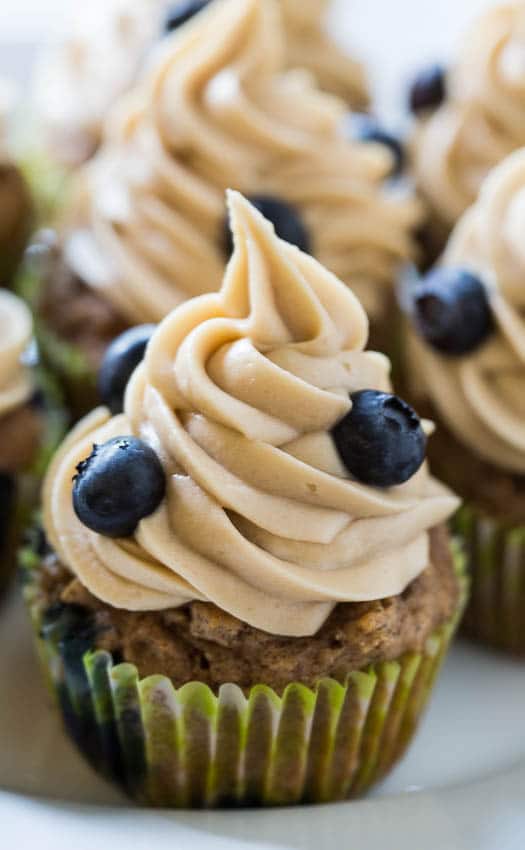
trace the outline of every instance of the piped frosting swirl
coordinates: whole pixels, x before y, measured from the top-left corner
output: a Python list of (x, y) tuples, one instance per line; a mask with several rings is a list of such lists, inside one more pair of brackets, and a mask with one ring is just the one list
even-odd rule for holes
[(412, 230), (419, 218), (419, 208), (413, 199), (389, 196), (382, 183), (391, 166), (390, 153), (380, 146), (347, 143), (340, 126), (346, 109), (342, 102), (317, 90), (311, 76), (303, 71), (285, 71), (283, 36), (278, 7), (272, 0), (220, 0), (165, 41), (141, 83), (115, 113), (99, 155), (83, 172), (75, 199), (66, 214), (66, 252), (70, 263), (82, 279), (105, 294), (131, 323), (160, 320), (182, 300), (220, 288), (224, 258), (225, 189), (235, 187), (247, 195), (271, 195), (297, 207), (310, 234), (313, 254), (342, 280), (356, 289), (372, 318), (381, 313), (399, 264), (412, 254)]
[(31, 397), (34, 387), (30, 369), (23, 361), (23, 356), (31, 342), (33, 327), (30, 311), (24, 303), (14, 295), (0, 288), (0, 417), (13, 411), (22, 405)]
[[(429, 563), (429, 530), (447, 518), (458, 504), (454, 496), (431, 478), (425, 465), (404, 485), (380, 491), (352, 480), (340, 462), (329, 432), (351, 407), (349, 394), (363, 388), (389, 389), (389, 361), (380, 354), (365, 351), (367, 318), (355, 296), (315, 260), (277, 238), (270, 224), (241, 196), (232, 192), (229, 199), (236, 250), (227, 268), (222, 291), (186, 302), (161, 323), (150, 342), (145, 359), (128, 384), (124, 414), (113, 418), (101, 407), (74, 430), (51, 465), (44, 492), (45, 527), (60, 557), (94, 595), (116, 607), (132, 610), (160, 610), (198, 600), (210, 601), (249, 624), (274, 634), (302, 636), (315, 633), (338, 602), (377, 599), (400, 593)], [(92, 445), (126, 433), (140, 437), (155, 449), (167, 474), (167, 496), (157, 511), (139, 524), (133, 539), (113, 540), (98, 535), (81, 524), (72, 508), (72, 480), (77, 464), (90, 454)]]
[(468, 447), (495, 466), (520, 474), (525, 474), (525, 295), (525, 253), (523, 239), (525, 228), (525, 149), (513, 154), (493, 172), (482, 188), (478, 201), (463, 217), (457, 225), (443, 259), (445, 265), (465, 267), (477, 273), (489, 285), (491, 304), (495, 322), (495, 332), (479, 350), (466, 357), (443, 357), (414, 338), (411, 343), (410, 364), (416, 369), (419, 389), (430, 398), (453, 433)]
[(467, 34), (456, 64), (449, 74), (447, 99), (442, 106), (419, 122), (414, 139), (414, 166), (417, 183), (440, 219), (450, 227), (475, 200), (481, 185), (491, 170), (511, 152), (525, 144), (525, 6), (522, 1), (499, 5), (483, 14)]

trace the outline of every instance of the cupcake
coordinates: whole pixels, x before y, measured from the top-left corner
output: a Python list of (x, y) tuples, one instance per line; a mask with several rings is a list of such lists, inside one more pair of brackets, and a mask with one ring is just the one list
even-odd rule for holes
[(31, 352), (32, 322), (29, 310), (16, 296), (4, 290), (0, 290), (0, 587), (3, 589), (14, 565), (14, 554), (23, 522), (36, 500), (38, 481), (43, 472), (46, 458), (56, 444), (58, 431), (62, 423), (56, 407), (51, 407), (43, 390), (42, 380), (38, 381), (31, 366)]
[(413, 169), (418, 188), (428, 203), (430, 211), (429, 232), (432, 254), (439, 253), (458, 218), (476, 199), (481, 185), (489, 172), (509, 154), (525, 144), (525, 65), (523, 59), (525, 48), (525, 6), (521, 1), (501, 4), (483, 13), (466, 36), (455, 63), (447, 75), (439, 68), (427, 69), (415, 82), (410, 95), (410, 105), (417, 118), (413, 144)]
[(23, 252), (29, 237), (32, 221), (33, 207), (29, 189), (20, 169), (13, 160), (9, 145), (8, 128), (13, 102), (13, 90), (8, 81), (0, 78), (0, 287), (5, 287), (11, 284), (17, 268), (22, 258)]
[[(71, 31), (63, 41), (44, 56), (35, 75), (35, 101), (42, 122), (50, 158), (68, 168), (77, 166), (92, 156), (102, 139), (104, 122), (117, 99), (133, 85), (149, 52), (162, 37), (178, 29), (207, 5), (206, 0), (111, 0), (90, 10), (83, 7), (72, 23)], [(322, 87), (342, 97), (352, 108), (363, 109), (368, 105), (367, 84), (362, 66), (339, 48), (325, 30), (326, 0), (282, 0), (286, 37), (287, 62), (292, 67), (307, 67), (316, 74)]]
[(152, 333), (144, 359), (130, 378), (120, 414), (99, 407), (76, 426), (52, 462), (44, 488), (43, 519), (50, 550), (46, 556), (28, 555), (27, 595), (42, 660), (71, 734), (94, 765), (142, 804), (185, 807), (330, 801), (360, 794), (389, 771), (410, 741), (460, 613), (464, 591), (459, 560), (451, 552), (445, 522), (458, 505), (456, 497), (429, 475), (425, 459), (426, 430), (414, 411), (390, 391), (388, 358), (365, 350), (367, 317), (355, 296), (313, 258), (277, 238), (271, 225), (238, 193), (229, 194), (235, 249), (220, 292), (197, 297), (176, 309)]
[(525, 149), (516, 152), (497, 167), (484, 184), (477, 202), (464, 214), (453, 233), (441, 264), (415, 285), (409, 296), (416, 332), (408, 341), (407, 373), (412, 377), (414, 401), (440, 425), (429, 448), (435, 473), (457, 491), (466, 502), (453, 523), (465, 540), (473, 582), (473, 592), (464, 627), (474, 638), (516, 654), (525, 655), (525, 401), (525, 257), (522, 245), (522, 230), (525, 225)]
[[(359, 294), (368, 310), (377, 339), (392, 336), (393, 284), (398, 267), (414, 253), (412, 231), (419, 219), (419, 206), (413, 198), (394, 195), (383, 185), (394, 161), (388, 146), (347, 141), (341, 129), (346, 107), (343, 102), (316, 89), (312, 76), (302, 71), (286, 71), (279, 11), (273, 0), (226, 0), (209, 5), (189, 26), (162, 42), (155, 60), (133, 92), (114, 109), (100, 153), (82, 170), (70, 203), (64, 208), (58, 256), (39, 291), (38, 310), (47, 335), (55, 337), (54, 349), (67, 352), (59, 359), (50, 357), (53, 367), (68, 380), (69, 363), (83, 357), (87, 385), (116, 329), (160, 320), (183, 300), (220, 288), (224, 261), (231, 251), (223, 194), (228, 187), (240, 189), (274, 222), (280, 235), (311, 253)], [(98, 344), (85, 347), (77, 316), (88, 312), (86, 304), (93, 319), (86, 331)], [(77, 374), (69, 382), (79, 387)]]

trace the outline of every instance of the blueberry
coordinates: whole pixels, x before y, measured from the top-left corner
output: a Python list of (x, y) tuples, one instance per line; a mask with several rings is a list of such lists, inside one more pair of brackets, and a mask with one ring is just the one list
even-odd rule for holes
[(425, 69), (421, 70), (414, 80), (410, 88), (409, 95), (409, 108), (414, 115), (424, 111), (436, 109), (445, 99), (446, 95), (446, 75), (445, 70), (442, 66), (435, 64)]
[(166, 15), (163, 28), (165, 33), (170, 33), (177, 29), (183, 25), (207, 6), (210, 0), (181, 0), (171, 6)]
[[(278, 237), (307, 253), (310, 253), (310, 238), (308, 232), (299, 212), (295, 207), (285, 201), (274, 197), (263, 195), (256, 195), (248, 198), (252, 205), (268, 220), (273, 224)], [(225, 223), (225, 245), (228, 256), (233, 252), (233, 243), (229, 223)]]
[(429, 273), (416, 284), (412, 293), (412, 303), (415, 326), (420, 335), (433, 347), (443, 354), (457, 356), (471, 353), (481, 345), (493, 330), (494, 324), (487, 291), (482, 281), (469, 271), (458, 267), (439, 267)]
[(114, 437), (103, 445), (94, 445), (91, 455), (77, 466), (77, 474), (74, 479), (73, 498), (74, 509), (81, 522), (90, 529), (108, 537), (127, 537), (133, 534), (140, 520), (152, 514), (159, 506), (164, 496), (166, 484), (163, 468), (156, 454), (146, 443), (132, 436)]
[(352, 140), (366, 143), (369, 142), (380, 144), (388, 148), (393, 156), (393, 164), (392, 173), (395, 177), (403, 171), (405, 163), (405, 153), (402, 143), (392, 134), (385, 130), (377, 120), (371, 116), (363, 113), (349, 113), (345, 119), (344, 125), (343, 129), (346, 137)]
[(414, 475), (424, 461), (426, 449), (426, 437), (417, 414), (406, 402), (394, 395), (370, 389), (359, 391), (351, 395), (352, 409), (332, 430), (332, 436), (338, 453), (347, 470), (360, 482), (377, 487), (389, 487), (402, 484)]
[(124, 396), (128, 381), (135, 369), (143, 358), (148, 343), (156, 326), (148, 324), (135, 327), (124, 332), (112, 342), (105, 354), (98, 376), (98, 387), (100, 398), (109, 408), (113, 415), (122, 412)]

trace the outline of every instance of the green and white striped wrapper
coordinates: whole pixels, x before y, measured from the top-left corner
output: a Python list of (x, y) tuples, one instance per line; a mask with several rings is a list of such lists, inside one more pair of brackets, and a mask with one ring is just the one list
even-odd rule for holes
[(135, 801), (145, 806), (186, 808), (283, 805), (337, 801), (359, 796), (387, 774), (410, 743), (461, 615), (466, 597), (466, 582), (459, 553), (457, 559), (461, 596), (455, 617), (429, 637), (422, 652), (407, 653), (397, 660), (380, 663), (359, 671), (349, 671), (343, 683), (326, 677), (313, 688), (290, 682), (281, 696), (265, 685), (255, 685), (246, 694), (235, 684), (224, 684), (216, 695), (204, 683), (192, 682), (177, 689), (168, 677), (159, 675), (141, 679), (134, 665), (114, 662), (110, 653), (92, 650), (92, 637), (79, 629), (76, 638), (63, 640), (70, 626), (66, 610), (53, 622), (40, 607), (35, 579), (30, 570), (26, 594), (46, 679), (61, 709), (68, 732), (98, 771), (117, 784)]
[(453, 521), (453, 531), (462, 539), (467, 560), (467, 569), (470, 576), (472, 591), (463, 624), (464, 633), (475, 640), (514, 655), (525, 657), (525, 525), (512, 527), (499, 520), (492, 519), (472, 506), (468, 504), (460, 510)]

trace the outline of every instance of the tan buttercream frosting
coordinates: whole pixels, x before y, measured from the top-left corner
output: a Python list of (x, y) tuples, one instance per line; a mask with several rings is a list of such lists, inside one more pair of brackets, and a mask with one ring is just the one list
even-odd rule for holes
[[(170, 0), (93, 0), (74, 17), (66, 38), (45, 52), (35, 74), (35, 100), (47, 136), (50, 154), (65, 165), (78, 165), (92, 155), (101, 141), (104, 123), (117, 98), (133, 85), (149, 53), (161, 38), (163, 19), (176, 3)], [(281, 0), (287, 39), (287, 64), (291, 67), (307, 67), (317, 74), (322, 87), (343, 97), (351, 107), (362, 108), (368, 104), (367, 84), (362, 66), (337, 46), (325, 29), (327, 0)]]
[(34, 387), (30, 369), (23, 361), (23, 356), (31, 342), (33, 328), (31, 314), (24, 302), (12, 294), (0, 288), (0, 417), (11, 412), (23, 404), (31, 397)]
[(430, 398), (453, 433), (467, 446), (487, 461), (516, 473), (525, 473), (525, 245), (523, 235), (525, 231), (525, 148), (513, 154), (495, 170), (484, 184), (477, 203), (466, 212), (456, 227), (443, 259), (445, 265), (465, 267), (481, 276), (488, 284), (495, 323), (495, 331), (484, 345), (472, 354), (462, 357), (444, 357), (414, 338), (411, 345), (411, 367), (417, 368), (419, 389)]
[(282, 33), (277, 5), (271, 0), (218, 0), (174, 36), (166, 40), (141, 84), (115, 112), (100, 153), (82, 173), (74, 201), (68, 210), (66, 251), (69, 262), (84, 281), (101, 291), (131, 323), (160, 320), (182, 300), (220, 287), (224, 260), (224, 190), (233, 186), (247, 195), (267, 194), (289, 202), (299, 210), (311, 236), (312, 252), (321, 262), (356, 290), (373, 318), (382, 312), (399, 263), (411, 255), (411, 232), (419, 217), (419, 208), (412, 198), (389, 197), (382, 184), (392, 162), (386, 148), (346, 142), (340, 128), (346, 109), (342, 102), (317, 90), (310, 75), (302, 71), (285, 72)]
[(476, 198), (481, 185), (490, 170), (515, 149), (525, 144), (525, 3), (521, 2), (505, 3), (485, 12), (467, 34), (456, 63), (449, 73), (447, 99), (441, 107), (418, 122), (414, 143), (414, 167), (418, 185), (441, 220), (451, 227), (462, 213)]
[[(111, 418), (106, 408), (99, 408), (72, 432), (51, 466), (44, 492), (45, 529), (60, 558), (95, 596), (116, 607), (132, 610), (160, 610), (198, 600), (210, 601), (249, 624), (275, 634), (301, 636), (316, 633), (337, 602), (376, 599), (401, 593), (429, 563), (429, 530), (447, 518), (457, 506), (456, 497), (430, 477), (425, 464), (404, 486), (381, 490), (352, 481), (339, 459), (329, 431), (351, 407), (349, 393), (366, 388), (389, 389), (389, 362), (383, 355), (363, 351), (367, 336), (367, 317), (354, 295), (314, 259), (277, 238), (271, 225), (238, 193), (229, 194), (235, 249), (220, 292), (191, 300), (166, 317), (154, 334), (143, 362), (128, 384), (124, 414)], [(116, 540), (97, 535), (81, 524), (72, 507), (72, 480), (77, 464), (90, 454), (93, 444), (130, 433), (152, 445), (162, 462), (167, 478), (167, 495), (158, 510), (140, 523), (133, 538)]]

